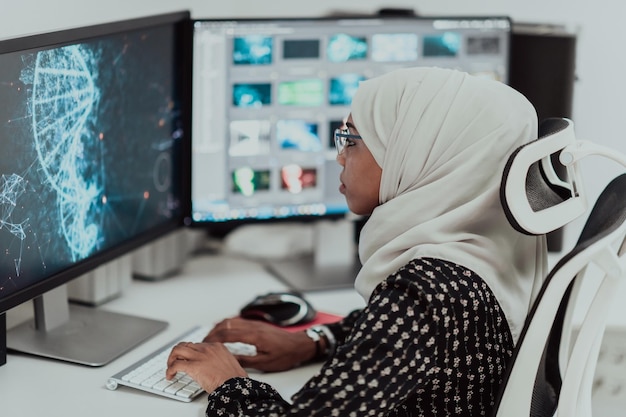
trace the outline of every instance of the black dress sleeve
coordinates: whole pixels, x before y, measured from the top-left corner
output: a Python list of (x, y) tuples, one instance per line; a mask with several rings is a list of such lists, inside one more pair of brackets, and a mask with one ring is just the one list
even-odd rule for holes
[(209, 395), (208, 407), (205, 416), (251, 416), (278, 415), (272, 414), (272, 410), (280, 412), (289, 408), (289, 403), (283, 399), (277, 391), (269, 385), (253, 379), (237, 377), (228, 380), (215, 391)]
[(352, 330), (356, 321), (357, 321), (362, 312), (362, 309), (358, 309), (353, 311), (349, 314), (339, 321), (334, 323), (326, 324), (326, 326), (332, 333), (335, 338), (337, 343), (340, 344), (344, 342)]
[(209, 395), (208, 416), (296, 416), (301, 417), (324, 416), (456, 416), (461, 415), (484, 416), (490, 413), (504, 373), (505, 365), (512, 353), (513, 344), (506, 320), (493, 294), (480, 278), (471, 272), (456, 265), (429, 259), (421, 259), (412, 262), (380, 284), (363, 310), (354, 314), (353, 326), (334, 354), (290, 401), (286, 401), (268, 385), (245, 378), (231, 379)]

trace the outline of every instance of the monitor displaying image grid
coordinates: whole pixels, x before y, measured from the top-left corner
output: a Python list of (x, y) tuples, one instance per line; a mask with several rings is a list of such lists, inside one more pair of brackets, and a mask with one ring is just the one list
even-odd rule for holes
[(352, 96), (362, 81), (397, 68), (417, 66), (434, 66), (460, 69), (473, 74), (507, 82), (511, 23), (506, 17), (441, 18), (437, 17), (372, 17), (367, 18), (274, 19), (258, 20), (198, 20), (194, 21), (193, 62), (191, 210), (187, 222), (193, 225), (210, 225), (219, 222), (263, 221), (290, 218), (340, 216), (349, 211), (339, 190), (339, 169), (332, 134), (348, 115)]

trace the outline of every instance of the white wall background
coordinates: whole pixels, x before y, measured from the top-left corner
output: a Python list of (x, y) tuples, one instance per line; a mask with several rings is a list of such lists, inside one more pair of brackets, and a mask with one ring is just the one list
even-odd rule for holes
[[(595, 141), (626, 153), (626, 141), (620, 126), (626, 114), (626, 52), (626, 25), (623, 17), (626, 13), (626, 3), (619, 0), (596, 0), (592, 2), (585, 0), (440, 0), (436, 1), (414, 0), (396, 0), (392, 3), (370, 0), (318, 0), (310, 1), (288, 0), (180, 0), (176, 2), (169, 0), (57, 0), (52, 1), (32, 0), (0, 0), (0, 39), (36, 33), (178, 10), (190, 10), (193, 17), (285, 17), (320, 16), (337, 10), (371, 14), (382, 7), (413, 8), (421, 14), (464, 15), (509, 15), (514, 21), (562, 24), (577, 33), (577, 82), (575, 88), (573, 114), (577, 135), (581, 138)], [(597, 157), (583, 163), (587, 189), (593, 201), (609, 179), (624, 169)], [(575, 241), (581, 222), (565, 230), (565, 249)]]

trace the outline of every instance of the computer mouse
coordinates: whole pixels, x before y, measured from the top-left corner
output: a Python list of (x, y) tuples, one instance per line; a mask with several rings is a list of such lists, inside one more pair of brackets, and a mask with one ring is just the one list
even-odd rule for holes
[(245, 318), (265, 321), (283, 327), (307, 323), (312, 321), (315, 317), (317, 312), (309, 302), (299, 292), (273, 292), (258, 296), (240, 310), (240, 316)]

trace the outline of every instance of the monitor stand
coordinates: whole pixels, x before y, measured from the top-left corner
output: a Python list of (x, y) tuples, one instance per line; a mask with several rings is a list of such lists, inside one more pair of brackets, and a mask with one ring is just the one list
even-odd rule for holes
[(64, 285), (34, 299), (34, 321), (28, 321), (6, 331), (7, 346), (9, 350), (90, 366), (102, 366), (125, 353), (167, 327), (167, 322), (160, 321), (122, 314), (94, 308), (69, 304), (66, 286)]
[(267, 261), (265, 266), (268, 270), (292, 289), (304, 292), (308, 291), (327, 290), (347, 288), (353, 288), (355, 279), (361, 265), (356, 254), (354, 224), (349, 218), (339, 220), (320, 220), (315, 223), (313, 253), (291, 258)]

